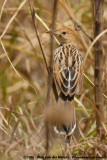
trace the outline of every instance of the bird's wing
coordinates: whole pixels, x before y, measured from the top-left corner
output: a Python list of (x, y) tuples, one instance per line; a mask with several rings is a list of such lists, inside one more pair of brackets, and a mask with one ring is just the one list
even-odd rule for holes
[(54, 55), (54, 67), (53, 65), (54, 78), (60, 89), (66, 97), (67, 95), (71, 96), (74, 95), (76, 92), (77, 94), (81, 91), (80, 90), (81, 87), (78, 88), (79, 84), (80, 86), (80, 80), (82, 83), (82, 70), (81, 72), (82, 64), (82, 59), (79, 51), (75, 46), (67, 45), (63, 45), (57, 49)]

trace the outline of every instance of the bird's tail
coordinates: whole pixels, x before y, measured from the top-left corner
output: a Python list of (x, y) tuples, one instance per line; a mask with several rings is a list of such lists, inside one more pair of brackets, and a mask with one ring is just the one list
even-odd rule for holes
[(65, 118), (62, 120), (62, 124), (60, 121), (60, 124), (56, 124), (54, 127), (55, 132), (61, 134), (67, 134), (65, 135), (70, 136), (74, 131), (76, 127), (76, 118), (75, 111), (74, 100), (72, 99), (69, 100), (68, 98), (65, 102), (65, 107), (64, 108), (65, 112), (63, 116)]

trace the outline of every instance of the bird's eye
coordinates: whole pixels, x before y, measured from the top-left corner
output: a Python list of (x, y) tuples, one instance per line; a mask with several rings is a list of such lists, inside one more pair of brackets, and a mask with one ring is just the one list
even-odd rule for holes
[(63, 35), (67, 35), (66, 34), (65, 30), (64, 32), (62, 32)]

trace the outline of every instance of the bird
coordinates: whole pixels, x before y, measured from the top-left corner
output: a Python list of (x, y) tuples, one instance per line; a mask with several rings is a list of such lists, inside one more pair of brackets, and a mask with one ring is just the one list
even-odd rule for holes
[(74, 30), (70, 28), (63, 26), (65, 27), (61, 27), (52, 32), (53, 31), (48, 31), (48, 33), (50, 33), (54, 35), (58, 40), (60, 43), (60, 44), (56, 49), (53, 55), (53, 62), (54, 60), (53, 67), (53, 79), (59, 91), (59, 96), (65, 103), (65, 110), (69, 112), (70, 114), (70, 120), (64, 123), (56, 124), (54, 127), (55, 132), (61, 134), (65, 134), (68, 136), (70, 136), (74, 131), (76, 127), (76, 116), (74, 102), (74, 96), (75, 94), (79, 95), (81, 93), (83, 81), (83, 74), (82, 61), (82, 57), (78, 47), (78, 39), (76, 34)]

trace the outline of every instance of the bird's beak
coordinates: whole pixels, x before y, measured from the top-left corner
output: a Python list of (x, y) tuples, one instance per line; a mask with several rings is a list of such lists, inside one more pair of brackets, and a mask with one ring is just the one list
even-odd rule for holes
[(47, 33), (52, 34), (56, 36), (58, 36), (54, 31), (50, 30), (49, 30), (44, 33)]

